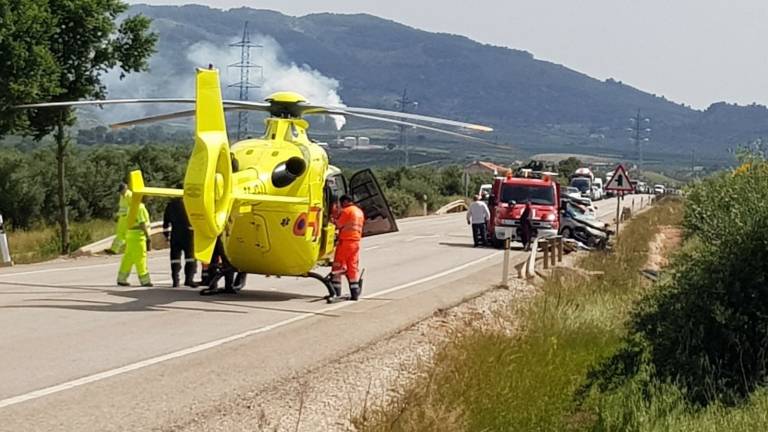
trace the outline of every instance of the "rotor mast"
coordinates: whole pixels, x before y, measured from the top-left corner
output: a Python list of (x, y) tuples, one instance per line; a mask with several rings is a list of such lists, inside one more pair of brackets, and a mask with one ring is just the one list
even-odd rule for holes
[[(239, 47), (241, 50), (241, 57), (239, 62), (229, 65), (230, 68), (236, 68), (240, 70), (239, 82), (228, 85), (229, 88), (239, 88), (239, 100), (244, 101), (249, 101), (249, 89), (259, 89), (264, 81), (263, 66), (251, 61), (251, 48), (263, 48), (263, 45), (251, 41), (247, 20), (244, 25), (242, 37), (240, 41), (230, 44), (229, 47)], [(238, 111), (237, 138), (239, 140), (245, 138), (248, 132), (248, 111)], [(251, 81), (252, 76), (250, 72), (253, 72), (257, 81), (255, 83)]]

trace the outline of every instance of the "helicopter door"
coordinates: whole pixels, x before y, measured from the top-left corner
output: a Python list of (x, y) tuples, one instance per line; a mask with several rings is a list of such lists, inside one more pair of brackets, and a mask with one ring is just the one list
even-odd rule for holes
[(349, 184), (349, 192), (355, 202), (364, 212), (366, 218), (363, 230), (363, 237), (396, 232), (398, 228), (394, 217), (373, 173), (369, 168), (355, 173), (351, 178)]

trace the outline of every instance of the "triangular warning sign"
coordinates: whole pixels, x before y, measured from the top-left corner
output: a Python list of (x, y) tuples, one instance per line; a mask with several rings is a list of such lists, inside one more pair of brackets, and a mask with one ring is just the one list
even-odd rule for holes
[(623, 165), (619, 165), (614, 172), (613, 176), (609, 181), (604, 188), (605, 190), (619, 192), (631, 192), (635, 190), (628, 175)]

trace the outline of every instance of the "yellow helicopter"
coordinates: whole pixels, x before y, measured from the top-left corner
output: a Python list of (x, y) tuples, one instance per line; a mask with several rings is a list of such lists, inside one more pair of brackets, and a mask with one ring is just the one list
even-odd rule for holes
[[(325, 149), (308, 138), (309, 125), (303, 115), (342, 115), (382, 121), (440, 132), (475, 140), (480, 138), (403, 120), (421, 121), (481, 131), (492, 131), (489, 127), (412, 114), (364, 108), (312, 105), (297, 93), (283, 92), (272, 94), (265, 103), (223, 100), (218, 71), (210, 67), (196, 72), (196, 97), (192, 99), (132, 99), (59, 102), (25, 105), (18, 107), (36, 109), (50, 107), (144, 103), (195, 104), (194, 110), (165, 114), (117, 124), (112, 127), (124, 127), (177, 118), (195, 116), (195, 143), (188, 164), (182, 190), (145, 186), (141, 170), (129, 173), (129, 186), (133, 194), (128, 219), (130, 226), (144, 197), (182, 197), (194, 235), (194, 252), (196, 259), (209, 264), (218, 242), (232, 268), (242, 274), (309, 277), (323, 281), (332, 298), (334, 294), (328, 278), (311, 271), (320, 263), (326, 262), (334, 251), (335, 231), (333, 213), (342, 194), (350, 194), (365, 213), (364, 236), (394, 232), (399, 229), (371, 169), (358, 172), (347, 181), (338, 168), (331, 166)], [(239, 141), (230, 147), (225, 122), (225, 111), (253, 110), (269, 112), (263, 137)], [(216, 278), (202, 294), (219, 293)]]

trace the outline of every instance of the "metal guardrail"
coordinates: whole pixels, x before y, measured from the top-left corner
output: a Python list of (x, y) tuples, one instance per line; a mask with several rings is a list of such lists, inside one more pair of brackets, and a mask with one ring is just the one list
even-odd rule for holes
[(447, 204), (439, 209), (434, 213), (437, 215), (443, 215), (455, 210), (460, 210), (464, 211), (468, 210), (468, 206), (464, 200), (457, 200)]
[[(556, 236), (534, 239), (531, 245), (531, 251), (525, 262), (517, 266), (519, 275), (527, 279), (533, 278), (536, 274), (536, 263), (539, 251), (543, 251), (543, 267), (545, 270), (555, 266), (559, 263), (563, 261), (564, 249), (564, 238), (560, 235)], [(501, 287), (508, 288), (509, 267), (510, 253), (510, 241), (508, 238), (505, 242)]]

